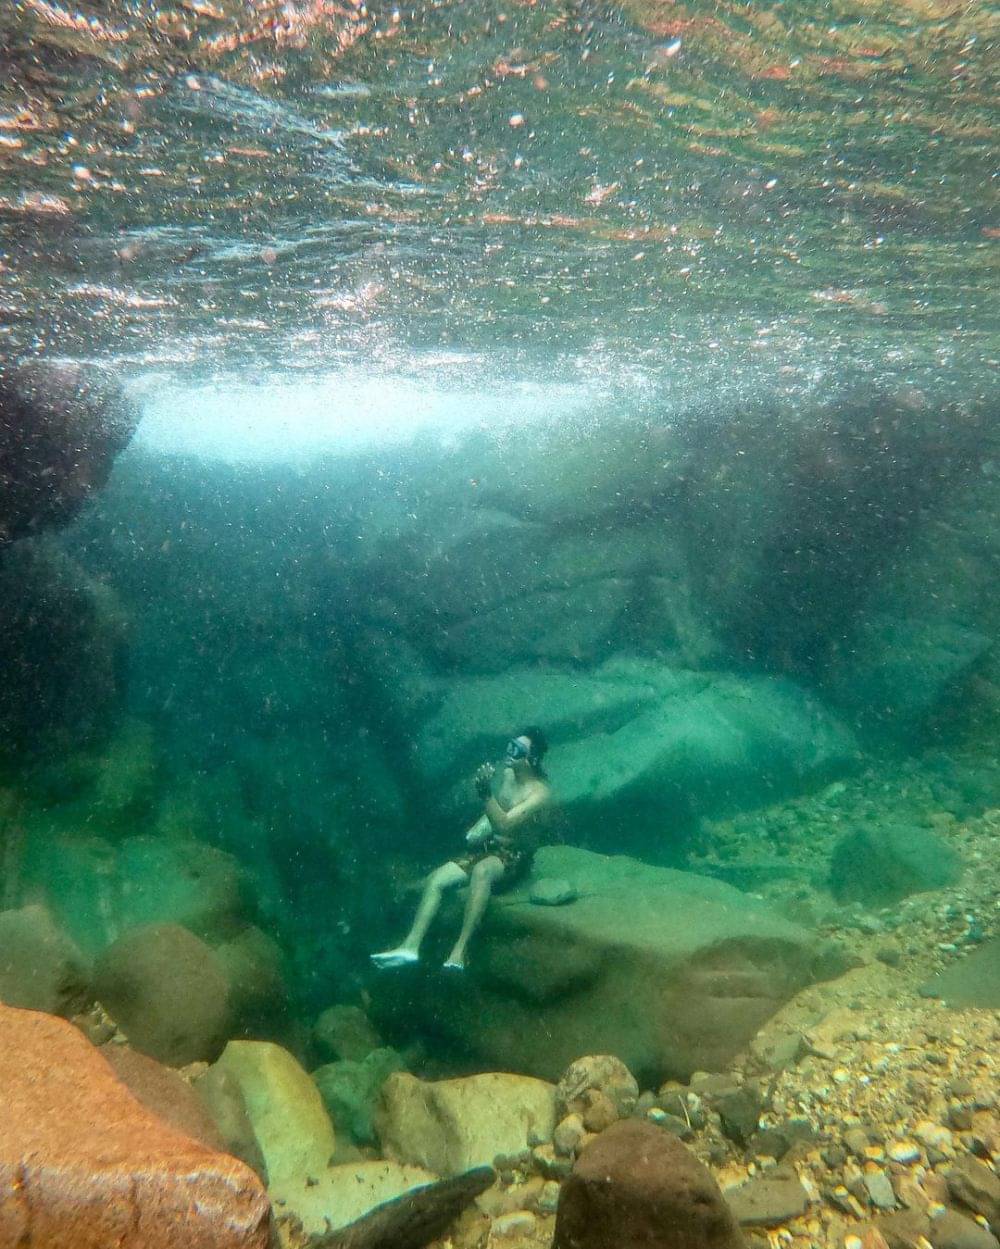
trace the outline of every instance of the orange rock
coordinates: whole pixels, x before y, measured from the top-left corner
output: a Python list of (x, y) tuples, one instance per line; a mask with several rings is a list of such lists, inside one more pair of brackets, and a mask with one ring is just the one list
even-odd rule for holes
[(116, 1078), (107, 1062), (72, 1025), (49, 1015), (0, 1006), (0, 1096), (4, 1114), (0, 1139), (0, 1246), (24, 1245), (40, 1249), (266, 1249), (269, 1235), (269, 1205), (261, 1182), (244, 1164), (195, 1142), (150, 1113)]

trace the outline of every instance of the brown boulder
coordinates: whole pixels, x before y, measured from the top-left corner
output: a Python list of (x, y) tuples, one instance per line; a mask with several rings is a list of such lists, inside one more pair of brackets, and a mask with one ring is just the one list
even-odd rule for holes
[(221, 1053), (231, 1026), (228, 981), (211, 948), (184, 928), (173, 924), (156, 924), (133, 929), (122, 936), (101, 955), (95, 967), (94, 984), (97, 997), (115, 1019), (135, 1049), (171, 1066), (182, 1066), (197, 1060), (212, 1061)]
[(647, 1122), (633, 1119), (616, 1122), (584, 1149), (563, 1186), (558, 1206), (553, 1249), (689, 1249), (745, 1249), (745, 1242), (710, 1172), (677, 1138)]
[(200, 1249), (266, 1249), (269, 1236), (269, 1205), (261, 1183), (245, 1165), (195, 1142), (154, 1116), (121, 1084), (102, 1055), (71, 1025), (48, 1015), (0, 1006), (0, 1085), (4, 1107), (4, 1124), (0, 1139), (0, 1245), (28, 1245), (36, 1249)]
[(118, 1078), (146, 1108), (176, 1129), (209, 1148), (223, 1153), (229, 1152), (225, 1141), (203, 1101), (193, 1087), (174, 1070), (124, 1045), (111, 1044), (103, 1047), (102, 1052)]
[(11, 1006), (43, 1011), (68, 1017), (84, 1009), (92, 999), (89, 987), (89, 976), (81, 954), (72, 941), (55, 925), (49, 912), (43, 906), (34, 905), (0, 913), (0, 1001)]

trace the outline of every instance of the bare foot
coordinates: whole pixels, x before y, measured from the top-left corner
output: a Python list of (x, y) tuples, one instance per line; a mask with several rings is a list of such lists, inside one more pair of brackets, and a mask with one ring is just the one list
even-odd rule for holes
[(464, 972), (465, 968), (464, 959), (458, 958), (451, 956), (443, 965), (443, 969), (447, 971), (458, 972)]
[(383, 952), (375, 953), (370, 956), (374, 965), (381, 970), (396, 968), (414, 964), (419, 961), (419, 954), (415, 951), (402, 947)]

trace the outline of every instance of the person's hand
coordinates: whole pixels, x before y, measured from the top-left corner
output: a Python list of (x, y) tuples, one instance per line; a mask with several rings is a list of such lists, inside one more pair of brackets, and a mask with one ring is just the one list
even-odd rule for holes
[(490, 795), (492, 779), (495, 773), (495, 766), (490, 763), (485, 763), (477, 769), (474, 779), (474, 783), (477, 795), (484, 800)]

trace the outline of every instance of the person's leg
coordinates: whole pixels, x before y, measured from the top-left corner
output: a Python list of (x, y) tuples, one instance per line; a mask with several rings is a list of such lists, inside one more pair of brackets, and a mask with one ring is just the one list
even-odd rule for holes
[(444, 966), (450, 970), (464, 970), (467, 944), (482, 919), (491, 896), (493, 888), (504, 872), (504, 865), (499, 858), (491, 856), (475, 865), (471, 874), (471, 882), (465, 910), (462, 928), (454, 947)]
[(434, 871), (428, 879), (410, 931), (399, 947), (371, 955), (372, 962), (380, 968), (396, 967), (417, 962), (421, 943), (440, 906), (443, 893), (447, 890), (465, 884), (468, 879), (467, 871), (450, 861)]

